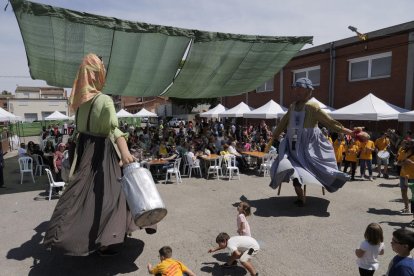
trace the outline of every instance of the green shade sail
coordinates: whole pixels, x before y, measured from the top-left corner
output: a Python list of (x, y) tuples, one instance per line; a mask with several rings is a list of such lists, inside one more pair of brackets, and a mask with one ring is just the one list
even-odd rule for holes
[[(312, 37), (277, 37), (242, 35), (200, 31), (141, 23), (84, 13), (21, 0), (10, 0), (24, 41), (31, 78), (45, 80), (50, 86), (71, 87), (82, 58), (87, 54), (92, 52), (102, 56), (107, 69), (107, 81), (103, 92), (118, 95), (124, 95), (141, 97), (165, 95), (182, 98), (204, 98), (233, 95), (251, 91), (272, 77), (307, 43), (312, 43)], [(183, 66), (180, 65), (190, 41), (190, 48)]]

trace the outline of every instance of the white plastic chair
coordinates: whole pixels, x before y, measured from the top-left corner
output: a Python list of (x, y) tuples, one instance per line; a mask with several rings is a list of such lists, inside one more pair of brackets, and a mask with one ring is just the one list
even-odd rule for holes
[(33, 183), (35, 183), (33, 172), (33, 159), (30, 157), (20, 157), (18, 160), (19, 165), (20, 169), (21, 179), (21, 185), (23, 182), (23, 177), (24, 173), (30, 173), (32, 177)]
[(195, 169), (196, 171), (198, 170), (200, 178), (201, 176), (202, 178), (202, 173), (200, 163), (198, 159), (194, 160), (191, 156), (187, 154), (186, 157), (188, 165), (189, 174), (189, 178), (191, 178), (192, 171)]
[[(34, 154), (33, 153), (33, 158), (36, 164), (35, 171), (35, 175), (40, 175), (38, 176), (42, 175), (43, 168), (49, 168), (50, 170), (50, 166), (44, 164), (43, 159), (40, 155)], [(38, 173), (39, 171), (39, 174)]]
[(225, 162), (226, 166), (226, 177), (228, 174), (228, 179), (231, 180), (233, 176), (233, 171), (236, 175), (237, 174), (239, 181), (240, 179), (240, 174), (239, 169), (236, 165), (236, 156), (230, 155), (224, 157)]
[(277, 155), (276, 151), (271, 151), (262, 158), (262, 162), (259, 169), (259, 176), (262, 171), (264, 177), (270, 175), (270, 171), (271, 167), (277, 156)]
[(165, 183), (167, 183), (169, 175), (171, 175), (171, 177), (174, 173), (176, 177), (176, 182), (178, 183), (182, 183), (182, 181), (180, 171), (180, 166), (181, 158), (177, 158), (174, 162), (174, 164), (172, 168), (169, 168), (167, 169)]
[(66, 182), (55, 182), (53, 178), (52, 173), (49, 169), (45, 168), (45, 170), (47, 174), (49, 181), (50, 186), (49, 191), (49, 200), (50, 202), (53, 188), (58, 187), (64, 187), (65, 183)]
[(216, 178), (220, 178), (220, 176), (223, 176), (222, 165), (223, 156), (219, 156), (219, 158), (215, 160), (214, 165), (210, 165), (207, 172), (207, 180), (210, 173), (218, 177)]

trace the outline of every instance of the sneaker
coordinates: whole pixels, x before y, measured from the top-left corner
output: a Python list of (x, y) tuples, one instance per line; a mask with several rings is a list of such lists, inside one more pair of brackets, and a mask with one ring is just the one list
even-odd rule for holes
[(380, 178), (381, 177), (381, 173), (380, 172), (377, 176), (377, 178)]
[(384, 174), (384, 178), (387, 179), (389, 179), (389, 175), (388, 174)]
[(369, 178), (369, 181), (373, 181), (373, 177), (371, 175)]

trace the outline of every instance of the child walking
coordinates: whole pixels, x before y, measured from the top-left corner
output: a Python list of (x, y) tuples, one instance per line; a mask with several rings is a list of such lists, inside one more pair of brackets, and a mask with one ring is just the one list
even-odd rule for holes
[(172, 258), (172, 249), (168, 246), (163, 246), (159, 251), (159, 258), (162, 261), (153, 268), (151, 264), (148, 263), (147, 267), (149, 274), (160, 275), (182, 275), (195, 276), (195, 273), (193, 272), (186, 266), (181, 262)]
[(374, 275), (375, 270), (377, 270), (379, 266), (377, 258), (378, 258), (378, 255), (384, 255), (383, 231), (381, 227), (378, 223), (372, 223), (367, 226), (364, 236), (365, 240), (361, 242), (360, 247), (354, 251), (357, 257), (358, 257), (357, 262), (359, 268), (359, 272), (361, 276), (370, 276)]
[(250, 205), (246, 202), (240, 202), (237, 208), (238, 213), (237, 220), (237, 233), (241, 236), (251, 236), (251, 233), (249, 224), (246, 218), (246, 217), (251, 215), (251, 210)]

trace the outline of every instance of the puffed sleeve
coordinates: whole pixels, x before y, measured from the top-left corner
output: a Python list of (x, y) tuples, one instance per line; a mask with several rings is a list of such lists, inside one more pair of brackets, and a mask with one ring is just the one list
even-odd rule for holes
[(290, 114), (291, 110), (291, 108), (289, 108), (288, 112), (283, 116), (280, 122), (277, 126), (273, 133), (272, 137), (274, 140), (278, 138), (281, 133), (287, 128)]
[(107, 110), (109, 114), (110, 134), (112, 136), (113, 136), (115, 142), (120, 136), (126, 137), (128, 135), (127, 134), (122, 132), (118, 127), (118, 118), (117, 118), (115, 109), (114, 104), (111, 98), (105, 102), (105, 107)]

